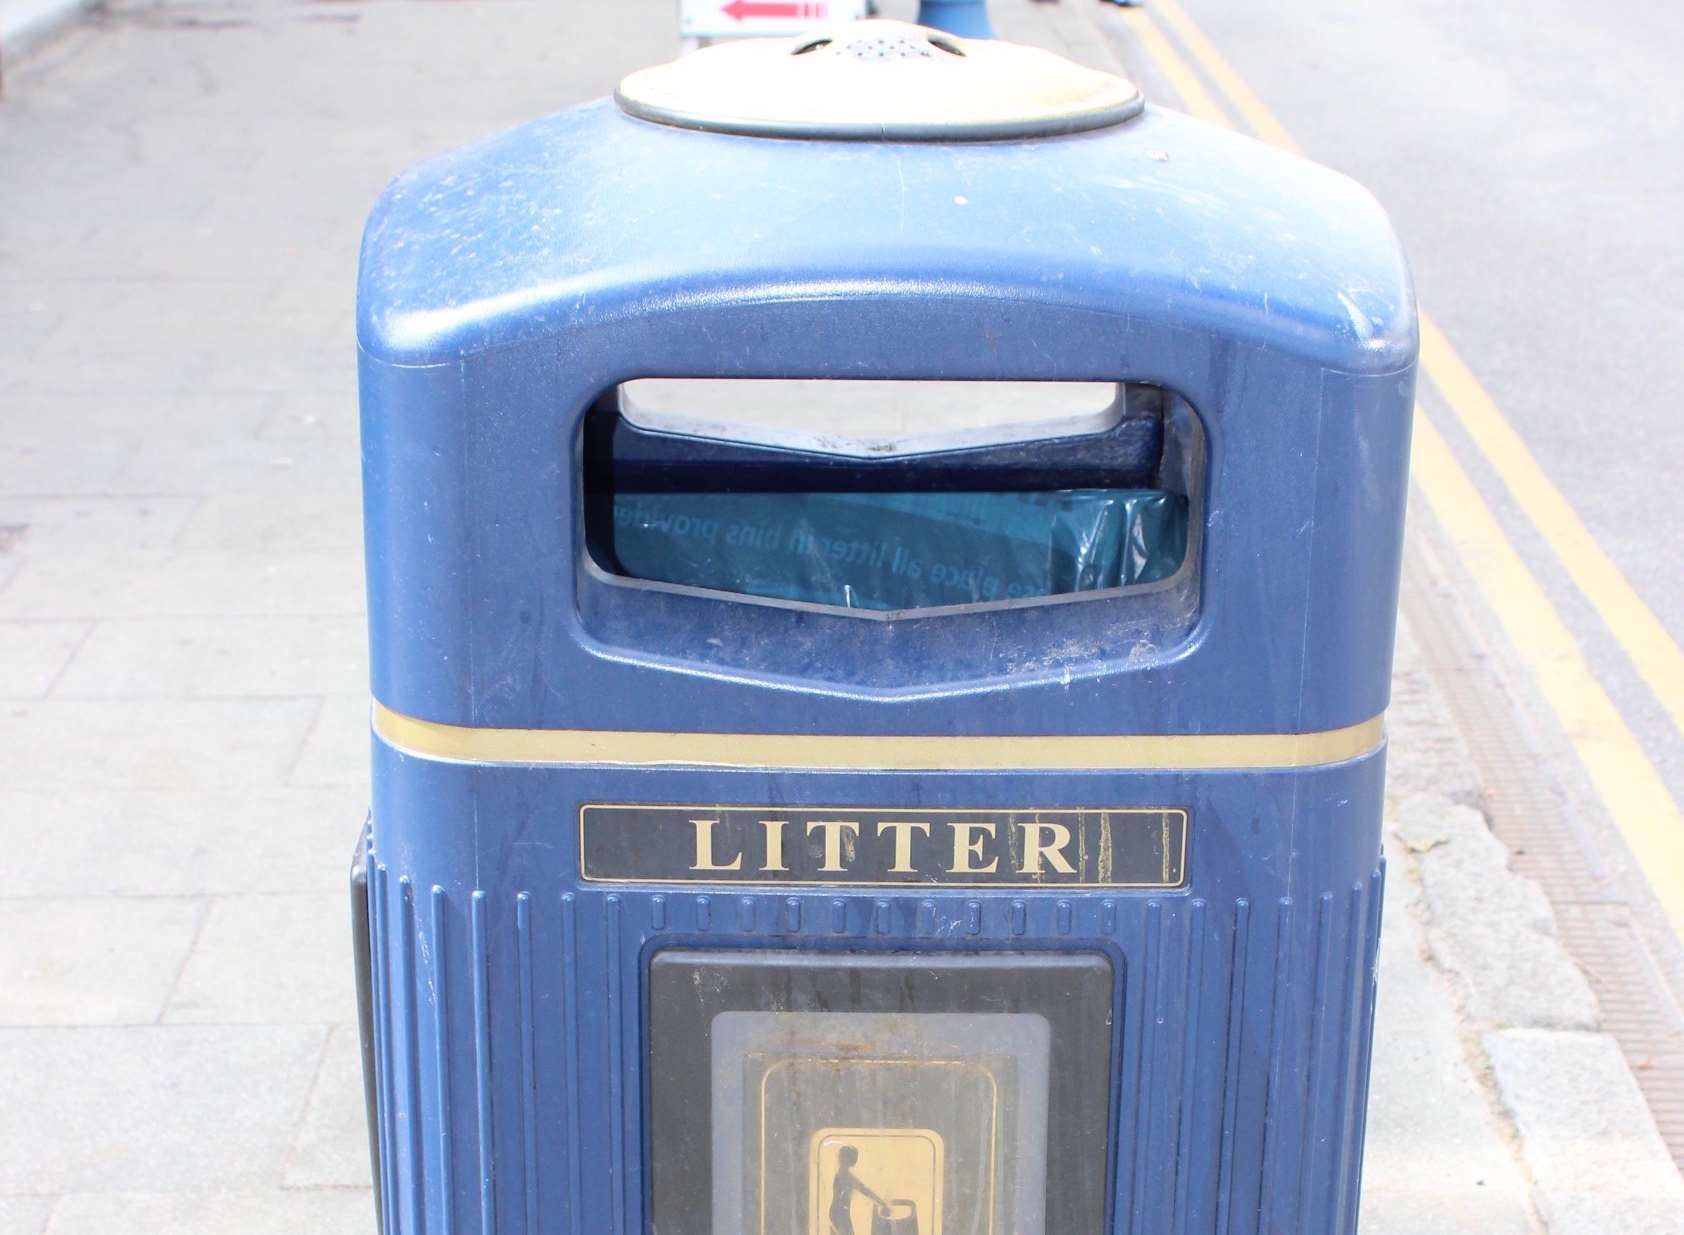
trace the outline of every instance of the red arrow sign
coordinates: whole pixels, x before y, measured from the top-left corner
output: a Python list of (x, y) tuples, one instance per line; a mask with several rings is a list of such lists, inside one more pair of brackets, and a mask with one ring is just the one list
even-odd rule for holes
[(720, 10), (738, 22), (755, 19), (822, 19), (828, 16), (828, 3), (811, 0), (732, 0)]

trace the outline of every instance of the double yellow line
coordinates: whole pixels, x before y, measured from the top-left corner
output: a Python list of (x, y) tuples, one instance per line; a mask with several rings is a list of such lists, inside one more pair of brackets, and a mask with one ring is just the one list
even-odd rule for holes
[[(1591, 668), (1579, 644), (1437, 428), (1417, 405), (1412, 460), (1414, 479), (1553, 712), (1675, 928), (1684, 936), (1684, 817), (1649, 757)], [(1680, 733), (1684, 735), (1684, 652), (1602, 548), (1435, 322), (1421, 312), (1421, 369), (1657, 697)], [(1127, 16), (1142, 46), (1195, 117), (1233, 129), (1220, 95), (1258, 138), (1301, 155), (1298, 144), (1176, 0), (1151, 0), (1151, 9), (1130, 9)], [(1202, 78), (1175, 47), (1176, 40), (1203, 71)]]

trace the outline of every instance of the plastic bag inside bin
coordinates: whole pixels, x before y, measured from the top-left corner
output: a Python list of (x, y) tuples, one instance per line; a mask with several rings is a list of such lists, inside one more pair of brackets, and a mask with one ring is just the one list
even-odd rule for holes
[(1085, 437), (967, 449), (896, 460), (851, 459), (654, 432), (631, 425), (609, 408), (587, 421), (587, 535), (598, 563), (621, 576), (766, 598), (877, 611), (909, 610), (1049, 597), (1152, 583), (1175, 575), (1187, 551), (1187, 497), (1156, 484), (1163, 439), (1161, 408), (1151, 398), (1135, 398), (1112, 429)]
[(1186, 500), (1161, 490), (1073, 489), (1048, 492), (776, 493), (672, 493), (616, 494), (613, 506), (613, 545), (619, 573), (638, 578), (758, 596), (861, 609), (900, 610), (1051, 596), (1153, 582), (1174, 574), (1186, 550)]

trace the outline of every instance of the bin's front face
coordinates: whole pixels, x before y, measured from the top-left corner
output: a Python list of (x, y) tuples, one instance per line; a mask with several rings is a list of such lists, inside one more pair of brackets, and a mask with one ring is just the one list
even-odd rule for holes
[[(1414, 369), (1413, 302), (1389, 226), (1370, 198), (1341, 178), (1174, 115), (1150, 112), (1078, 133), (978, 142), (771, 138), (655, 124), (603, 101), (549, 118), (415, 169), (387, 190), (365, 238), (359, 312), (375, 717), (372, 902), (381, 1187), (388, 1231), (653, 1232), (663, 1235), (1086, 1235), (1171, 1229), (1237, 1235), (1354, 1231), (1379, 911), (1383, 748)], [(1122, 395), (1087, 417), (977, 432), (970, 409), (1009, 382), (1025, 399), (1101, 382)], [(774, 416), (746, 428), (725, 382), (766, 382), (834, 406), (805, 438)], [(849, 400), (899, 388), (802, 383), (971, 382), (938, 410), (874, 428)], [(1019, 559), (989, 538), (1009, 521), (1033, 551)]]

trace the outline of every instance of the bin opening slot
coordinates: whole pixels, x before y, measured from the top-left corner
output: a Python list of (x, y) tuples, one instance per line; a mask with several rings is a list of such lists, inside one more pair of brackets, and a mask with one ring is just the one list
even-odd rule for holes
[(648, 431), (861, 459), (890, 458), (1099, 433), (1115, 427), (1125, 411), (1116, 382), (1008, 382), (786, 379), (639, 379), (619, 387), (619, 411), (633, 426)]
[(627, 578), (757, 598), (875, 611), (905, 611), (1052, 597), (1157, 583), (1177, 573), (1187, 552), (1188, 495), (1177, 468), (1166, 467), (1164, 395), (1155, 387), (1118, 383), (644, 380), (625, 384), (600, 398), (585, 419), (583, 458), (586, 547), (602, 571)]

